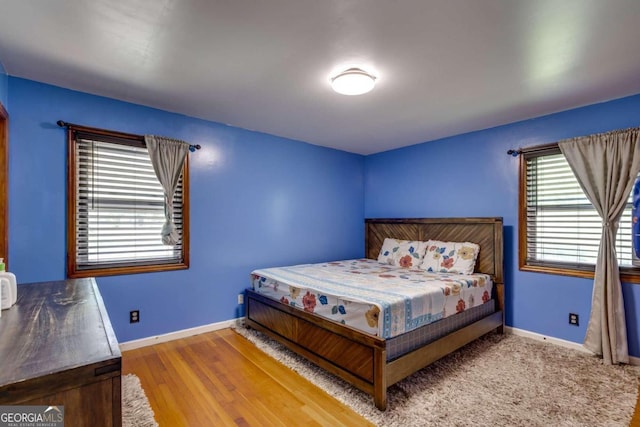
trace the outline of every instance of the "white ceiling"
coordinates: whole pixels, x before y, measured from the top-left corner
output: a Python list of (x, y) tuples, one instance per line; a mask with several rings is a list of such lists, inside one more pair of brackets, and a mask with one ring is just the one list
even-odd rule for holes
[[(8, 74), (307, 142), (363, 154), (369, 154), (634, 94), (640, 93), (640, 0), (187, 0), (0, 0), (0, 60)], [(353, 97), (336, 94), (330, 88), (330, 76), (352, 66), (364, 67), (378, 77), (376, 88), (369, 94)]]

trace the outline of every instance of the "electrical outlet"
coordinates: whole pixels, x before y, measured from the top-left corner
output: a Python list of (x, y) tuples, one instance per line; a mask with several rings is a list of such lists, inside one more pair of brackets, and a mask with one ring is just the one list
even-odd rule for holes
[(243, 304), (244, 302), (244, 294), (238, 294), (238, 300), (237, 300), (239, 305)]
[(140, 319), (140, 315), (139, 310), (133, 310), (131, 311), (130, 312), (130, 323), (138, 323)]
[(569, 324), (577, 326), (579, 326), (579, 315), (574, 313), (569, 313)]

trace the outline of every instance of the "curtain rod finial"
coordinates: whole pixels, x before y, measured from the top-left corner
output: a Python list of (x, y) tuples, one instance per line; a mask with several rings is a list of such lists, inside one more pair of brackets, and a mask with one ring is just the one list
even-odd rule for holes
[(55, 123), (60, 127), (65, 127), (66, 125), (66, 123), (64, 121), (60, 120), (59, 120)]
[(507, 152), (507, 154), (512, 156), (515, 157), (516, 157), (521, 154), (521, 150), (517, 150), (509, 149)]

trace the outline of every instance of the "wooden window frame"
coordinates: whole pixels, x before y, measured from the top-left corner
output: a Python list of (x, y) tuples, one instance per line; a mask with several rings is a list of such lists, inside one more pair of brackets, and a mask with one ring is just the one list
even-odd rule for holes
[(90, 269), (78, 269), (76, 261), (77, 248), (76, 243), (76, 188), (77, 184), (76, 175), (76, 160), (77, 154), (76, 133), (87, 133), (99, 135), (106, 141), (112, 140), (122, 144), (145, 147), (144, 136), (108, 130), (68, 124), (67, 129), (67, 270), (67, 278), (76, 278), (144, 273), (179, 270), (188, 269), (190, 264), (190, 246), (189, 231), (190, 227), (189, 220), (190, 215), (189, 202), (189, 156), (186, 156), (182, 174), (183, 188), (182, 261), (175, 263), (168, 263), (132, 266), (117, 266), (108, 268)]
[[(551, 274), (593, 279), (595, 272), (595, 265), (591, 266), (570, 267), (559, 263), (555, 264), (550, 262), (533, 265), (527, 263), (527, 183), (526, 158), (525, 154), (548, 155), (560, 152), (558, 143), (551, 143), (528, 148), (521, 150), (519, 169), (519, 210), (518, 221), (519, 225), (518, 229), (519, 243), (519, 270), (522, 271)], [(621, 281), (629, 283), (640, 283), (640, 268), (636, 267), (625, 267), (619, 267)]]
[(4, 258), (4, 262), (7, 270), (9, 269), (8, 262), (9, 258), (8, 249), (8, 185), (8, 164), (9, 128), (9, 116), (7, 111), (0, 102), (0, 257)]

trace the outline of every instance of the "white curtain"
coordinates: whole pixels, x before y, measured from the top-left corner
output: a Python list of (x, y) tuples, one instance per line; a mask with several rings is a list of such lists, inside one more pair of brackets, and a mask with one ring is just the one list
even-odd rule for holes
[(165, 200), (165, 222), (161, 231), (162, 241), (165, 245), (175, 246), (179, 241), (180, 237), (175, 226), (173, 219), (173, 199), (184, 163), (187, 154), (189, 149), (189, 144), (183, 141), (151, 135), (145, 135), (145, 141), (155, 173), (164, 190)]
[(596, 209), (602, 220), (602, 235), (595, 270), (592, 300), (592, 308), (584, 344), (586, 348), (603, 357), (605, 364), (629, 363), (624, 306), (615, 245), (618, 223), (626, 204), (634, 182), (640, 170), (640, 128), (636, 128), (576, 138), (559, 142), (560, 149), (567, 160), (586, 196)]

